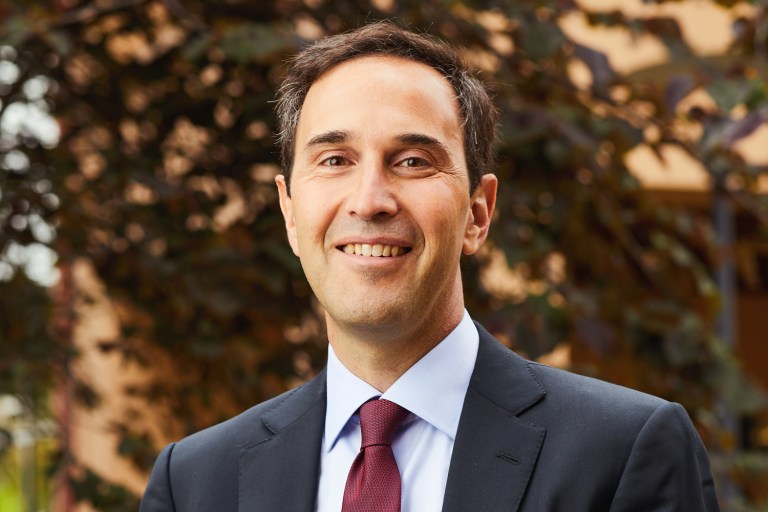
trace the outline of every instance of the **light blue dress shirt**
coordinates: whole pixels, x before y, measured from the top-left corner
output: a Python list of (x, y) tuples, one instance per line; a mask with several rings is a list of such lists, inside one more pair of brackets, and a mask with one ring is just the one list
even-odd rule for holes
[(477, 355), (479, 340), (478, 331), (466, 311), (461, 322), (447, 337), (408, 370), (383, 394), (350, 372), (341, 362), (329, 345), (327, 376), (327, 407), (321, 461), (317, 506), (318, 512), (337, 512), (341, 510), (344, 489), (349, 469), (360, 448), (361, 434), (357, 409), (369, 399), (380, 396), (398, 404), (411, 412), (393, 439), (392, 448), (401, 475), (402, 487), (402, 512), (441, 512), (452, 450), (465, 397)]

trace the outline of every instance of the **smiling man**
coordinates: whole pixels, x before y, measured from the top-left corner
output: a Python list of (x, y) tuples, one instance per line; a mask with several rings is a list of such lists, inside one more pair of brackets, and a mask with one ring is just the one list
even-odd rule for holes
[(718, 509), (706, 453), (683, 408), (660, 399), (523, 360), (497, 342), (465, 312), (459, 263), (461, 256), (475, 253), (487, 236), (496, 198), (497, 180), (492, 171), (492, 147), (497, 114), (486, 88), (465, 68), (451, 46), (384, 22), (320, 41), (295, 57), (277, 100), (284, 174), (276, 180), (290, 244), (326, 314), (329, 351), (327, 368), (315, 380), (227, 421), (169, 446), (160, 454), (142, 503), (142, 511), (447, 511), (701, 511)]
[(486, 173), (471, 193), (463, 144), (461, 113), (452, 88), (443, 76), (430, 66), (398, 57), (370, 55), (343, 62), (318, 78), (306, 94), (295, 136), (295, 151), (289, 185), (284, 175), (277, 179), (289, 240), (320, 303), (326, 308), (328, 338), (336, 355), (351, 372), (380, 391), (384, 391), (455, 328), (463, 317), (463, 300), (459, 264), (460, 254), (473, 254), (485, 239), (495, 198), (496, 177)]

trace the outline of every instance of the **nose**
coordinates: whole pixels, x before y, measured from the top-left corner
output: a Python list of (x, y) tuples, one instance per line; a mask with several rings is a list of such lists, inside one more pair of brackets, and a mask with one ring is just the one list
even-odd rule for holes
[(371, 163), (360, 167), (347, 200), (348, 213), (355, 215), (365, 220), (372, 220), (378, 217), (393, 216), (398, 212), (398, 204), (394, 190), (393, 176), (387, 170), (385, 165)]

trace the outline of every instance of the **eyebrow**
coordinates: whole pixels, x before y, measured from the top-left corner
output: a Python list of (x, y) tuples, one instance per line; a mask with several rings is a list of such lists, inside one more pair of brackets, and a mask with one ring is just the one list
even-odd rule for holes
[[(439, 140), (431, 136), (420, 133), (403, 133), (394, 138), (400, 144), (410, 146), (431, 146), (439, 148), (443, 151), (448, 152), (447, 147)], [(348, 141), (351, 137), (351, 133), (346, 130), (334, 130), (316, 135), (310, 138), (306, 145), (307, 148), (320, 145), (329, 144), (338, 144)]]
[(417, 133), (407, 133), (396, 136), (396, 140), (400, 143), (405, 145), (424, 146), (436, 146), (443, 149), (446, 149), (444, 144), (434, 137), (428, 135)]
[(350, 137), (350, 132), (343, 130), (335, 130), (316, 135), (310, 138), (305, 147), (310, 147), (318, 145), (329, 144), (338, 144), (347, 141)]

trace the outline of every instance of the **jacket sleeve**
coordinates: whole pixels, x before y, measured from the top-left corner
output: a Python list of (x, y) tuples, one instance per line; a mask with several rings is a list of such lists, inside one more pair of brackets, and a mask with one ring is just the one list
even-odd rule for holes
[(610, 509), (611, 512), (658, 512), (665, 511), (715, 512), (719, 511), (713, 480), (706, 451), (685, 410), (677, 403), (666, 403), (652, 413), (637, 436), (623, 472)]
[(175, 512), (175, 507), (171, 487), (170, 476), (170, 461), (175, 444), (170, 444), (159, 454), (154, 466), (151, 476), (140, 505), (140, 512)]

